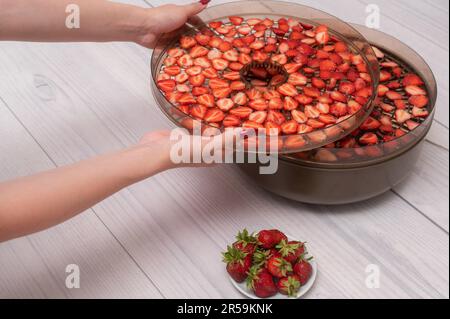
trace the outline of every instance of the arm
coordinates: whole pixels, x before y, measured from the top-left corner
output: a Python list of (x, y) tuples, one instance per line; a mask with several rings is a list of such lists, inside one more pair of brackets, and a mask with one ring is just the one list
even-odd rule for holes
[(139, 145), (114, 153), (83, 161), (79, 163), (11, 181), (0, 183), (0, 242), (42, 230), (62, 222), (85, 210), (100, 201), (125, 187), (173, 167), (170, 157), (170, 142), (166, 134), (153, 133), (146, 136), (144, 140)]
[[(155, 8), (144, 8), (102, 0), (0, 0), (0, 40), (37, 41), (62, 42), (85, 41), (101, 42), (114, 41), (130, 41), (151, 48), (159, 34), (172, 31), (182, 26), (188, 18), (202, 11), (207, 6), (197, 3), (183, 6), (173, 5), (165, 5)], [(75, 4), (79, 6), (80, 20), (80, 28), (66, 28), (66, 19), (68, 15), (65, 8), (70, 4)]]

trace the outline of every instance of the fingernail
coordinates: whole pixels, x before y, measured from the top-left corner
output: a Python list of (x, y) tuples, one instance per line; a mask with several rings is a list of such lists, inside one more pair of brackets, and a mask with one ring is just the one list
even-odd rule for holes
[(199, 2), (203, 5), (207, 5), (210, 1), (211, 0), (200, 0)]

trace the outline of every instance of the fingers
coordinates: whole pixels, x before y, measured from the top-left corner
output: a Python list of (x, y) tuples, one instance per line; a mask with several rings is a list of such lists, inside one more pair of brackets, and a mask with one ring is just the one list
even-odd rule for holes
[(203, 4), (199, 2), (195, 3), (194, 3), (186, 5), (183, 6), (188, 16), (193, 16), (199, 13), (206, 8), (207, 4)]

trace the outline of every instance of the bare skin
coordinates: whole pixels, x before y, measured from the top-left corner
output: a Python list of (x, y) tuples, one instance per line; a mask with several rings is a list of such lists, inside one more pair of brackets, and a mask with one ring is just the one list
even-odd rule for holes
[[(138, 144), (118, 152), (100, 156), (67, 166), (10, 181), (0, 182), (0, 242), (43, 230), (69, 219), (109, 196), (128, 186), (166, 170), (177, 167), (170, 159), (171, 143), (167, 132), (152, 132), (145, 135)], [(93, 41), (97, 42), (116, 41), (130, 41), (151, 48), (159, 34), (172, 31), (183, 25), (187, 19), (203, 10), (207, 6), (197, 3), (185, 6), (167, 5), (157, 8), (147, 9), (99, 0), (0, 0), (0, 40), (35, 41)], [(67, 14), (64, 9), (68, 3), (74, 3), (80, 6), (81, 29), (66, 29), (64, 22)]]

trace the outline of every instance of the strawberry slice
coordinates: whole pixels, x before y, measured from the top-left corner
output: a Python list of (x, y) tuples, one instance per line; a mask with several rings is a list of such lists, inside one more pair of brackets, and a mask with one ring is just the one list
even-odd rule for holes
[(355, 86), (353, 83), (346, 81), (344, 81), (340, 83), (339, 87), (339, 91), (344, 94), (349, 95), (353, 94), (354, 93), (356, 89), (355, 90)]
[(412, 116), (405, 110), (397, 110), (395, 113), (395, 117), (397, 122), (401, 124), (402, 124), (407, 121), (411, 119)]
[(284, 115), (281, 112), (273, 110), (269, 110), (268, 113), (267, 117), (267, 121), (273, 122), (274, 123), (278, 125), (280, 125), (286, 121), (286, 119)]
[(374, 130), (378, 129), (381, 125), (380, 121), (372, 117), (368, 117), (365, 121), (360, 127), (363, 130), (367, 131)]
[(223, 58), (231, 62), (235, 62), (239, 60), (239, 54), (236, 50), (232, 49), (225, 52), (224, 51)]
[(266, 121), (264, 125), (266, 130), (266, 134), (269, 135), (279, 135), (281, 130), (281, 126), (275, 123), (270, 121)]
[(251, 108), (247, 107), (236, 107), (238, 108), (231, 109), (229, 112), (229, 113), (238, 117), (242, 119), (248, 118), (249, 116), (253, 111)]
[(248, 105), (255, 110), (260, 111), (266, 110), (268, 108), (268, 104), (267, 104), (266, 100), (262, 99), (256, 99), (251, 101), (250, 101)]
[(192, 108), (190, 113), (191, 115), (192, 116), (198, 119), (203, 119), (205, 116), (207, 112), (207, 107), (203, 105), (194, 105)]
[(214, 96), (210, 94), (202, 94), (204, 95), (200, 95), (197, 99), (197, 103), (198, 103), (205, 106), (209, 107), (213, 107), (215, 102)]
[(250, 55), (244, 53), (240, 53), (238, 60), (241, 64), (245, 65), (250, 63), (251, 61), (252, 63), (252, 57), (251, 59)]
[(340, 92), (336, 91), (332, 91), (334, 92), (331, 92), (330, 97), (335, 101), (336, 101), (340, 102), (345, 103), (347, 102), (347, 98)]
[(190, 50), (190, 53), (189, 53), (192, 58), (196, 58), (200, 57), (205, 56), (209, 53), (209, 50), (203, 46), (197, 45)]
[(235, 71), (228, 71), (223, 74), (223, 78), (229, 80), (233, 81), (241, 79), (240, 78), (240, 73)]
[(261, 129), (265, 128), (264, 127), (263, 125), (249, 120), (247, 121), (245, 121), (242, 125), (243, 128), (247, 128), (256, 130)]
[(414, 85), (410, 85), (405, 87), (405, 91), (410, 95), (413, 96), (422, 95), (422, 96), (427, 94), (425, 90), (419, 87)]
[(284, 147), (291, 150), (297, 149), (303, 147), (306, 143), (306, 142), (302, 136), (298, 135), (291, 135), (287, 137), (284, 143)]
[(288, 135), (297, 133), (298, 128), (298, 124), (295, 120), (291, 120), (286, 122), (281, 125), (281, 130), (284, 134)]
[(361, 143), (363, 145), (374, 145), (378, 143), (378, 138), (376, 134), (372, 133), (366, 133), (359, 138), (359, 143)]
[(178, 75), (181, 71), (181, 68), (178, 66), (174, 65), (169, 67), (164, 68), (164, 72), (169, 75), (174, 76)]
[(257, 51), (253, 54), (252, 59), (254, 60), (261, 63), (266, 61), (268, 58), (268, 54), (264, 52), (258, 51)]
[(412, 115), (417, 118), (417, 117), (422, 118), (424, 118), (428, 116), (429, 114), (428, 110), (425, 108), (413, 107), (412, 111)]
[(406, 74), (403, 79), (402, 82), (403, 86), (405, 87), (413, 85), (415, 86), (419, 86), (424, 84), (424, 83), (420, 77), (415, 74)]
[(222, 123), (224, 127), (239, 127), (240, 125), (240, 118), (234, 115), (227, 115), (224, 119)]
[(335, 71), (337, 67), (336, 63), (331, 60), (324, 60), (320, 62), (319, 67), (321, 71)]
[(303, 105), (307, 105), (311, 103), (312, 103), (313, 99), (313, 98), (302, 94), (300, 95), (298, 95), (295, 97), (296, 101)]
[[(321, 121), (320, 120), (311, 118), (312, 119), (308, 119), (307, 124), (309, 126), (313, 128), (314, 129), (319, 129), (325, 127), (325, 123), (324, 123)], [(316, 137), (319, 136), (320, 133), (319, 132), (315, 132), (317, 133)], [(322, 138), (318, 141), (315, 142), (323, 141), (322, 140)], [(323, 139), (324, 140), (327, 137), (323, 138)]]
[(213, 48), (219, 48), (219, 47), (222, 43), (223, 42), (221, 38), (217, 37), (212, 37), (209, 42), (208, 45)]
[(308, 119), (307, 115), (303, 112), (299, 110), (292, 110), (291, 113), (292, 118), (298, 123), (302, 124), (306, 123)]
[(428, 99), (426, 96), (422, 95), (414, 95), (409, 98), (409, 103), (416, 107), (421, 108), (425, 107), (428, 103)]
[(252, 100), (259, 99), (263, 97), (262, 92), (254, 87), (246, 92), (249, 99)]
[(161, 90), (165, 92), (169, 92), (174, 90), (176, 86), (176, 82), (175, 81), (171, 79), (166, 79), (168, 80), (162, 80), (158, 82), (158, 86)]
[(317, 43), (321, 44), (325, 44), (329, 42), (330, 38), (329, 32), (328, 31), (328, 27), (324, 25), (321, 25), (317, 27), (315, 31), (316, 31), (315, 40), (316, 38)]
[(247, 98), (246, 94), (242, 92), (239, 92), (232, 98), (234, 103), (238, 105), (244, 105), (246, 104), (248, 99)]
[(208, 94), (210, 90), (209, 89), (209, 88), (203, 86), (201, 87), (196, 87), (192, 88), (192, 94), (195, 96), (200, 96), (206, 94)]
[(389, 91), (386, 93), (386, 97), (390, 99), (391, 100), (399, 100), (403, 99), (403, 97), (400, 93), (393, 91)]
[(392, 78), (392, 74), (390, 72), (383, 70), (381, 71), (380, 72), (380, 82), (383, 82), (388, 81)]
[(229, 68), (234, 71), (238, 71), (242, 69), (243, 67), (244, 66), (240, 63), (236, 62), (233, 62), (229, 64)]
[(209, 81), (209, 86), (211, 89), (228, 88), (229, 88), (230, 85), (228, 81), (221, 79), (212, 79), (210, 80)]
[(190, 82), (192, 86), (202, 86), (205, 81), (205, 76), (203, 74), (199, 74), (199, 75), (192, 76), (189, 78), (189, 82)]
[(330, 113), (337, 117), (340, 117), (345, 115), (348, 113), (348, 109), (347, 104), (339, 102), (332, 104), (330, 108)]
[(178, 74), (175, 78), (176, 82), (179, 83), (185, 83), (189, 78), (189, 76), (185, 73), (182, 73)]
[(188, 85), (184, 84), (178, 84), (176, 88), (177, 91), (179, 92), (186, 93), (190, 91), (190, 87)]
[(320, 89), (322, 89), (326, 87), (326, 82), (321, 79), (314, 77), (312, 80), (312, 85), (317, 88)]
[(213, 91), (212, 93), (215, 98), (219, 99), (229, 97), (232, 92), (233, 91), (229, 88), (216, 88), (218, 89), (213, 89)]
[(207, 57), (199, 57), (194, 60), (194, 64), (195, 66), (199, 66), (205, 69), (210, 68), (211, 66), (211, 64)]
[(184, 51), (179, 48), (173, 48), (169, 50), (168, 49), (168, 54), (170, 57), (177, 58), (181, 57), (184, 53)]
[(285, 110), (290, 111), (294, 110), (298, 108), (299, 102), (294, 99), (294, 98), (287, 96), (284, 100), (283, 107)]
[(192, 104), (196, 103), (196, 99), (193, 95), (189, 93), (186, 93), (182, 95), (178, 98), (178, 103), (183, 104)]
[(318, 120), (327, 125), (331, 124), (335, 124), (337, 121), (337, 120), (333, 115), (329, 114), (321, 114), (318, 119)]
[(265, 121), (267, 117), (267, 112), (263, 111), (256, 111), (258, 112), (254, 112), (249, 115), (249, 120), (256, 123), (261, 124), (263, 124)]
[(244, 18), (237, 16), (231, 16), (228, 18), (231, 23), (235, 25), (241, 25), (244, 20)]
[(215, 69), (219, 71), (225, 70), (229, 65), (229, 62), (227, 60), (220, 58), (212, 60), (212, 64), (214, 68)]
[(302, 74), (300, 73), (291, 73), (288, 79), (288, 83), (289, 83), (295, 86), (303, 86), (307, 84), (308, 78)]
[(204, 119), (206, 122), (215, 123), (221, 122), (225, 117), (224, 113), (219, 109), (218, 108), (214, 108), (212, 109), (208, 109), (204, 117)]
[(298, 91), (297, 90), (293, 85), (289, 83), (286, 83), (278, 87), (278, 92), (283, 95), (285, 96), (289, 96), (293, 97), (298, 95)]
[(306, 105), (304, 109), (304, 111), (305, 115), (309, 118), (317, 118), (321, 115), (320, 114), (319, 110), (315, 107), (311, 105)]
[(237, 32), (242, 35), (247, 35), (251, 33), (252, 29), (250, 26), (242, 26), (237, 29)]
[(269, 109), (280, 110), (283, 108), (283, 102), (281, 98), (279, 97), (274, 97), (270, 99), (269, 100)]
[(205, 34), (199, 33), (197, 35), (196, 33), (195, 40), (196, 40), (198, 44), (203, 45), (203, 46), (208, 45), (209, 42), (211, 38), (210, 36)]
[(407, 104), (405, 100), (394, 100), (395, 107), (398, 109), (402, 109), (403, 110), (407, 108)]
[(186, 54), (182, 56), (181, 56), (178, 61), (178, 65), (182, 67), (183, 68), (187, 68), (192, 66), (193, 64), (193, 59), (189, 56), (191, 55)]
[(214, 79), (218, 77), (218, 71), (213, 68), (208, 68), (204, 70), (203, 70), (202, 74), (207, 78), (210, 79)]
[(312, 132), (314, 129), (310, 126), (306, 124), (299, 124), (298, 129), (298, 134), (306, 134)]
[(241, 91), (245, 89), (246, 87), (245, 83), (241, 81), (232, 81), (230, 85), (230, 89), (232, 89), (234, 91)]
[(193, 37), (187, 36), (182, 36), (180, 39), (180, 46), (184, 49), (189, 49), (193, 47), (197, 44), (197, 42)]
[(229, 111), (234, 106), (234, 102), (229, 98), (221, 98), (223, 99), (219, 99), (216, 104), (219, 109), (225, 112)]
[(272, 62), (279, 63), (277, 64), (283, 65), (287, 63), (287, 56), (284, 54), (279, 54), (277, 55), (273, 55), (271, 58)]
[(198, 75), (202, 73), (202, 68), (199, 66), (193, 66), (191, 67), (187, 69), (186, 68), (186, 72), (189, 76), (193, 76)]
[(322, 103), (320, 102), (316, 104), (316, 107), (319, 112), (323, 114), (328, 114), (330, 111), (330, 107), (328, 103)]
[(313, 87), (305, 87), (304, 86), (303, 91), (305, 95), (313, 98), (317, 98), (320, 97), (320, 92), (317, 88)]
[(212, 29), (216, 29), (222, 26), (223, 23), (220, 21), (213, 21), (209, 23), (209, 25)]
[(411, 131), (418, 127), (420, 125), (419, 123), (412, 120), (407, 120), (409, 121), (405, 121), (407, 122), (405, 123), (409, 130)]

